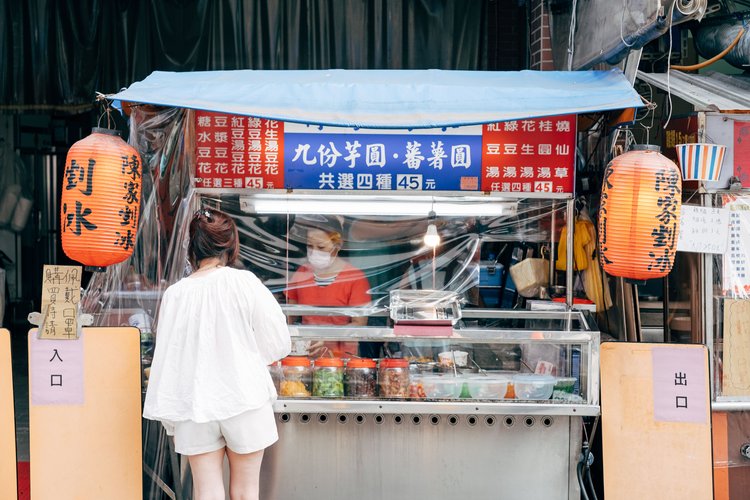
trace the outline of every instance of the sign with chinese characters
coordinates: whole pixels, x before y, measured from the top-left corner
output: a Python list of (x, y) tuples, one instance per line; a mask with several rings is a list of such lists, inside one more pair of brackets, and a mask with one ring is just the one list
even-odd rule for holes
[(728, 209), (683, 205), (680, 216), (680, 226), (677, 245), (677, 251), (717, 254), (722, 254), (726, 252), (728, 242), (729, 220), (729, 213)]
[(40, 339), (32, 330), (29, 347), (31, 403), (35, 405), (79, 405), (84, 403), (83, 372), (83, 334), (79, 339), (67, 340), (54, 340)]
[(604, 469), (604, 483), (608, 500), (657, 499), (662, 500), (713, 499), (712, 464), (711, 408), (709, 395), (708, 350), (705, 345), (656, 344), (619, 342), (603, 342), (600, 349), (601, 425), (602, 461), (607, 465)]
[(724, 293), (734, 298), (750, 298), (750, 197), (726, 195), (724, 207), (729, 210), (729, 236), (728, 249), (723, 259), (723, 289)]
[(546, 118), (511, 121), (483, 125), (482, 174), (481, 190), (486, 191), (553, 193), (573, 193), (575, 173), (576, 115), (566, 115)]
[(43, 318), (42, 329), (39, 336), (44, 339), (77, 339), (77, 322), (78, 304), (80, 300), (81, 278), (82, 271), (80, 266), (67, 266), (45, 265), (43, 269), (43, 282), (41, 312)]
[[(30, 375), (29, 422), (30, 486), (34, 499), (90, 499), (129, 500), (143, 497), (142, 408), (140, 343), (138, 330), (131, 327), (99, 327), (95, 329), (84, 329), (83, 335), (76, 341), (39, 340), (35, 329), (29, 332)], [(106, 459), (101, 458), (106, 447)]]
[(196, 187), (217, 188), (242, 188), (265, 189), (283, 188), (283, 166), (281, 154), (284, 150), (284, 126), (283, 122), (258, 118), (201, 111), (195, 111), (196, 171)]
[(734, 173), (739, 179), (742, 185), (746, 186), (750, 185), (750, 122), (735, 120), (734, 123), (733, 153), (734, 163)]
[(660, 346), (655, 346), (652, 351), (653, 388), (654, 406), (654, 420), (665, 422), (688, 422), (702, 424), (707, 422), (708, 387), (707, 372), (707, 361), (705, 352), (700, 349), (683, 349)]
[(478, 190), (481, 167), (481, 150), (482, 144), (481, 127), (477, 126), (408, 131), (380, 131), (299, 125), (286, 123), (284, 137), (285, 186), (292, 188), (330, 190), (408, 190), (421, 191), (444, 190)]
[(576, 115), (570, 115), (469, 126), (411, 130), (380, 130), (308, 125), (202, 111), (195, 111), (195, 131), (196, 187), (217, 188), (286, 189), (390, 191), (488, 191), (552, 193), (574, 193), (575, 175)]
[(687, 116), (689, 117), (674, 118), (669, 121), (668, 127), (664, 132), (662, 140), (662, 153), (672, 161), (678, 164), (678, 158), (675, 146), (681, 144), (698, 143), (698, 116)]

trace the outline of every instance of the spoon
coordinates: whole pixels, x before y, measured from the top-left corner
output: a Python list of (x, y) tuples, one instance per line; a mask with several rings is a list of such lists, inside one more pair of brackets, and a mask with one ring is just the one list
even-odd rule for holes
[(488, 376), (488, 375), (484, 369), (480, 367), (473, 358), (470, 358), (471, 362), (477, 367), (479, 373), (483, 375), (484, 376)]

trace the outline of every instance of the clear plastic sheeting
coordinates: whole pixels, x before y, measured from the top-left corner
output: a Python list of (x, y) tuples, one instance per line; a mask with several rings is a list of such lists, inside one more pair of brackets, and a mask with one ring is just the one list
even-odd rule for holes
[[(238, 226), (241, 247), (238, 266), (252, 270), (272, 291), (282, 304), (337, 307), (343, 316), (352, 316), (347, 307), (366, 307), (366, 325), (386, 324), (389, 293), (393, 290), (443, 290), (457, 293), (464, 307), (515, 308), (524, 306), (507, 271), (512, 264), (541, 255), (544, 248), (553, 247), (564, 223), (565, 201), (508, 198), (492, 195), (405, 193), (364, 194), (292, 193), (243, 190), (196, 190), (194, 186), (194, 138), (192, 111), (141, 105), (131, 107), (130, 143), (139, 150), (145, 165), (141, 220), (133, 257), (92, 277), (82, 300), (83, 311), (94, 314), (96, 325), (135, 325), (148, 330), (155, 329), (160, 293), (190, 272), (187, 260), (187, 231), (193, 212), (201, 206), (214, 206), (232, 215)], [(358, 279), (360, 298), (337, 296), (323, 303), (309, 302), (299, 293), (317, 279), (308, 254), (310, 233), (322, 229), (326, 235), (336, 234), (332, 247), (317, 252), (317, 257), (337, 262), (322, 279)], [(435, 225), (440, 241), (434, 248), (426, 245), (424, 238), (429, 223)], [(334, 214), (322, 209), (337, 200), (345, 204)], [(552, 271), (550, 280), (562, 282), (563, 274)]]
[[(513, 285), (505, 270), (519, 258), (532, 254), (539, 254), (541, 247), (550, 245), (553, 208), (552, 201), (528, 200), (485, 202), (506, 204), (508, 216), (443, 216), (428, 220), (429, 204), (422, 216), (376, 215), (394, 210), (389, 204), (400, 202), (375, 195), (352, 195), (357, 201), (370, 207), (371, 214), (342, 216), (283, 212), (283, 205), (279, 205), (276, 213), (257, 210), (252, 194), (200, 195), (201, 204), (218, 208), (231, 214), (238, 225), (241, 248), (240, 252), (241, 266), (251, 270), (261, 278), (283, 304), (289, 292), (311, 284), (300, 280), (299, 271), (308, 271), (312, 268), (308, 252), (312, 234), (323, 232), (338, 240), (336, 247), (329, 255), (362, 273), (367, 281), (368, 302), (347, 304), (341, 300), (336, 306), (370, 306), (370, 316), (387, 308), (391, 290), (441, 290), (454, 292), (459, 295), (464, 307), (486, 306), (485, 295), (498, 294), (490, 299), (493, 307), (499, 307), (502, 295), (506, 307), (512, 308), (518, 304)], [(434, 249), (425, 244), (424, 237), (429, 222), (435, 222), (441, 242)], [(555, 212), (560, 218), (565, 204), (558, 203)], [(483, 265), (493, 267), (492, 275), (481, 271)], [(291, 203), (295, 210), (312, 211), (315, 205), (305, 209)], [(323, 205), (326, 201), (326, 195), (322, 194), (315, 200)], [(378, 324), (375, 317), (369, 324)], [(408, 206), (406, 197), (401, 203)]]
[[(543, 247), (550, 247), (563, 224), (564, 201), (503, 198), (499, 196), (395, 193), (375, 194), (280, 193), (243, 190), (198, 190), (194, 189), (194, 135), (191, 110), (142, 106), (131, 107), (130, 143), (140, 152), (145, 166), (141, 220), (133, 257), (92, 277), (82, 301), (84, 311), (95, 315), (95, 325), (145, 324), (155, 328), (159, 298), (164, 289), (187, 274), (187, 231), (193, 212), (201, 206), (214, 206), (232, 215), (238, 226), (241, 247), (239, 266), (252, 270), (276, 295), (282, 304), (306, 284), (298, 271), (312, 270), (308, 257), (308, 240), (311, 230), (323, 228), (330, 234), (336, 233), (335, 250), (321, 256), (347, 264), (345, 276), (362, 278), (365, 298), (351, 303), (341, 298), (329, 307), (368, 306), (372, 315), (386, 309), (390, 290), (409, 289), (447, 290), (459, 294), (465, 307), (513, 308), (523, 305), (506, 270), (514, 263), (541, 254)], [(424, 238), (429, 222), (435, 225), (441, 242), (434, 248), (425, 245)], [(337, 200), (342, 203), (334, 216), (323, 209)], [(374, 316), (371, 322), (377, 324), (386, 318)], [(429, 211), (435, 211), (436, 217), (428, 220)]]

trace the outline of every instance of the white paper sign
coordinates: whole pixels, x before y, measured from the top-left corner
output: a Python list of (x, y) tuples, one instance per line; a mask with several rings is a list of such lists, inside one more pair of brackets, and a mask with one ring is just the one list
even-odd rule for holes
[(730, 212), (730, 233), (728, 250), (723, 259), (723, 292), (733, 298), (742, 299), (750, 298), (750, 197), (742, 196), (726, 195), (724, 205)]
[(727, 249), (729, 234), (729, 210), (722, 208), (717, 208), (682, 205), (679, 235), (677, 245), (677, 251), (716, 254), (724, 254)]

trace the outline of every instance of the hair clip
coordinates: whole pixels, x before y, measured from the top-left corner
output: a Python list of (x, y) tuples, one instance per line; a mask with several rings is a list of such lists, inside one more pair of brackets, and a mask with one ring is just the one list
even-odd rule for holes
[(200, 209), (195, 211), (193, 215), (193, 218), (197, 218), (202, 215), (208, 219), (210, 220), (211, 218), (211, 212), (207, 209), (203, 208), (205, 209)]

